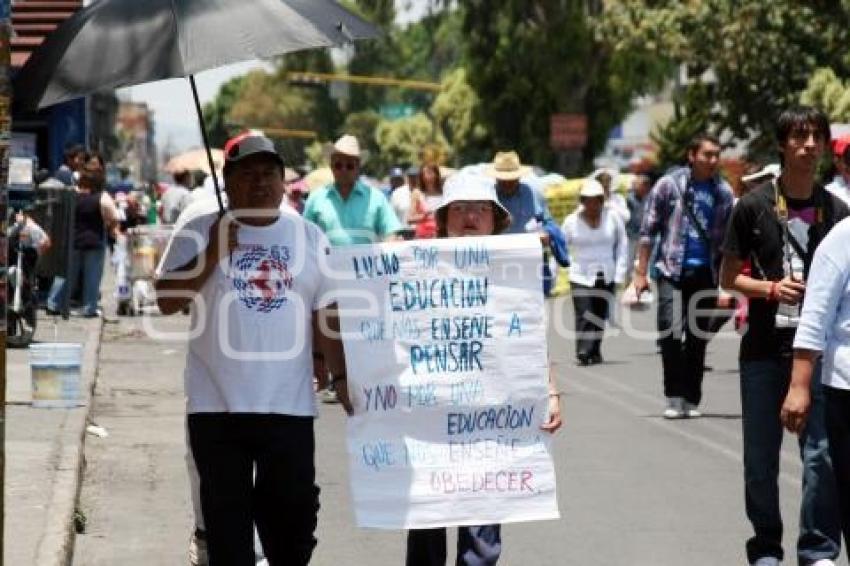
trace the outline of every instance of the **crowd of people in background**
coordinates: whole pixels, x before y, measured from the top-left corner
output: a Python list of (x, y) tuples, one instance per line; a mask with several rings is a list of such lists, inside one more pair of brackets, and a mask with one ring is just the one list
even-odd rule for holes
[[(358, 138), (345, 134), (334, 143), (329, 160), (331, 182), (311, 189), (302, 172), (281, 166), (282, 210), (303, 217), (333, 246), (475, 234), (535, 234), (541, 245), (543, 294), (552, 294), (560, 267), (567, 267), (576, 329), (575, 358), (578, 367), (603, 363), (602, 344), (622, 291), (635, 306), (655, 282), (656, 321), (662, 365), (664, 419), (700, 418), (707, 347), (713, 335), (732, 317), (741, 336), (740, 362), (746, 511), (755, 535), (745, 544), (748, 561), (759, 566), (774, 566), (783, 559), (778, 483), (782, 425), (799, 434), (804, 471), (798, 555), (801, 565), (833, 565), (850, 525), (850, 433), (846, 361), (849, 338), (845, 326), (850, 261), (841, 240), (850, 206), (850, 138), (832, 139), (826, 117), (810, 107), (796, 107), (783, 113), (777, 125), (778, 163), (753, 165), (743, 176), (737, 194), (721, 173), (722, 140), (700, 133), (689, 143), (683, 164), (659, 174), (635, 173), (623, 192), (618, 170), (598, 169), (581, 181), (577, 205), (559, 225), (550, 213), (544, 192), (532, 182), (535, 176), (514, 150), (497, 151), (491, 162), (453, 170), (432, 161), (392, 166), (380, 187), (366, 181)], [(145, 191), (123, 183), (107, 191), (103, 158), (73, 146), (53, 178), (78, 193), (72, 251), (74, 271), (54, 279), (46, 300), (47, 313), (59, 314), (66, 295), (80, 288), (80, 316), (99, 317), (98, 294), (107, 249), (129, 229), (144, 224), (177, 224), (192, 205), (216, 199), (212, 177), (200, 171), (176, 170), (171, 183), (152, 183)], [(499, 557), (499, 525), (467, 528), (458, 553), (478, 551)], [(327, 379), (329, 362), (318, 351), (312, 359), (321, 400), (348, 406), (347, 392)], [(445, 561), (445, 534), (410, 533), (407, 557), (435, 552)], [(225, 145), (226, 162), (234, 166), (256, 132), (239, 135)], [(820, 156), (828, 151), (833, 159), (828, 185), (815, 180)], [(204, 449), (204, 429), (215, 424), (189, 421), (193, 448)], [(206, 539), (205, 526), (200, 520), (193, 541), (196, 556)], [(218, 175), (226, 198), (232, 195), (233, 171)], [(479, 230), (482, 217), (495, 212), (502, 223)], [(215, 461), (205, 460), (203, 474), (215, 476)], [(465, 191), (474, 196), (453, 203)], [(463, 178), (469, 187), (454, 186)], [(272, 154), (268, 147), (254, 153)]]

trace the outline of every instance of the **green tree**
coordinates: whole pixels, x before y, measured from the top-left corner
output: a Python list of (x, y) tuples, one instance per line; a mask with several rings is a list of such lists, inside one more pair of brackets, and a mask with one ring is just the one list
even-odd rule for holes
[(430, 111), (457, 160), (457, 164), (486, 159), (482, 151), (487, 134), (486, 129), (475, 120), (476, 107), (479, 103), (477, 95), (467, 81), (467, 70), (461, 67), (448, 73), (442, 81), (441, 90), (431, 106)]
[(678, 92), (674, 99), (674, 115), (672, 119), (651, 134), (651, 138), (658, 148), (656, 156), (658, 168), (663, 171), (671, 166), (684, 163), (686, 156), (686, 148), (689, 143), (696, 135), (710, 130), (712, 101), (710, 90), (704, 85), (695, 85), (695, 87)]
[(234, 103), (239, 97), (244, 78), (241, 76), (230, 79), (221, 86), (215, 99), (204, 106), (203, 111), (205, 127), (212, 147), (222, 147), (225, 143), (234, 133), (233, 128), (229, 121), (230, 110)]
[[(589, 126), (588, 143), (582, 154), (572, 156), (572, 161), (588, 163), (602, 148), (612, 127), (619, 123), (630, 109), (634, 96), (658, 87), (666, 70), (653, 54), (614, 49), (611, 37), (597, 32), (599, 18), (604, 15), (601, 1), (507, 0), (496, 3), (489, 0), (470, 0), (463, 4), (463, 33), (469, 81), (480, 99), (477, 118), (489, 130), (491, 149), (516, 148), (523, 159), (549, 168), (556, 164), (556, 156), (549, 146), (549, 119), (555, 113), (587, 114)], [(562, 163), (561, 168), (576, 169), (576, 163), (569, 167)]]
[(424, 114), (418, 114), (407, 118), (391, 121), (383, 121), (378, 125), (375, 137), (379, 148), (374, 164), (380, 167), (379, 171), (384, 171), (393, 165), (404, 163), (419, 163), (425, 150), (430, 148), (431, 151), (445, 155), (449, 154), (449, 147), (442, 135), (429, 117)]
[(799, 2), (795, 0), (711, 0), (681, 2), (676, 0), (623, 0), (615, 3), (607, 3), (603, 27), (606, 34), (615, 39), (617, 50), (638, 53), (661, 53), (671, 62), (686, 65), (691, 76), (699, 77), (709, 68), (714, 78), (709, 87), (716, 107), (712, 108), (712, 129), (740, 140), (749, 140), (752, 155), (762, 157), (772, 152), (774, 127), (780, 111), (798, 101), (812, 74), (818, 67), (831, 67), (840, 76), (848, 76), (850, 57), (846, 48), (850, 41), (850, 4), (847, 0)]
[(807, 87), (801, 95), (801, 103), (814, 106), (823, 109), (833, 122), (850, 122), (850, 84), (839, 79), (833, 70), (828, 68), (823, 68), (816, 70), (809, 81)]

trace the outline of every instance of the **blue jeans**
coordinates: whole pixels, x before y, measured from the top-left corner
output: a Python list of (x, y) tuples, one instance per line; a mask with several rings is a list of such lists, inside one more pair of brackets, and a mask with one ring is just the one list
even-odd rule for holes
[(103, 273), (105, 258), (105, 247), (96, 249), (73, 250), (69, 259), (69, 268), (67, 280), (61, 277), (55, 277), (47, 300), (47, 307), (54, 311), (60, 311), (64, 303), (66, 292), (73, 296), (76, 289), (76, 285), (82, 269), (83, 288), (82, 292), (83, 310), (83, 315), (92, 315), (96, 313), (99, 296), (100, 285)]
[[(791, 359), (787, 358), (767, 360), (742, 360), (740, 364), (746, 512), (756, 534), (746, 542), (747, 557), (750, 563), (765, 555), (783, 559), (781, 542), (783, 526), (780, 512), (778, 476), (783, 429), (780, 420), (780, 410), (790, 383)], [(835, 480), (829, 455), (825, 427), (823, 389), (820, 382), (820, 363), (812, 376), (812, 404), (806, 427), (799, 437), (800, 451), (803, 464), (802, 498), (800, 516), (800, 531), (797, 544), (798, 562), (803, 565), (822, 558), (835, 559), (840, 551), (840, 531)]]
[[(478, 526), (458, 526), (457, 555), (455, 564), (459, 566), (491, 566), (497, 564), (501, 551), (500, 524)], [(447, 557), (446, 528), (435, 528), (433, 529), (415, 529), (408, 532), (406, 559), (405, 566), (445, 566)]]

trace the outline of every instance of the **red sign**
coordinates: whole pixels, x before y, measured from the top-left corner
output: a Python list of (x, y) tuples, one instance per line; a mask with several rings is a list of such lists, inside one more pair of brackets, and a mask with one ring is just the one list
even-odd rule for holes
[(562, 150), (581, 149), (586, 145), (587, 139), (587, 116), (583, 114), (552, 114), (550, 120), (550, 146), (556, 150)]

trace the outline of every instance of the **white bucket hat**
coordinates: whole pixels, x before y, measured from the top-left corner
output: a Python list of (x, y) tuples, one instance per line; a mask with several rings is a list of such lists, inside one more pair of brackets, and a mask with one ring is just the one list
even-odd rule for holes
[(493, 179), (482, 175), (478, 175), (465, 172), (459, 172), (446, 179), (443, 188), (443, 197), (437, 211), (456, 201), (490, 201), (506, 215), (510, 217), (509, 211), (499, 203)]
[(352, 157), (360, 158), (360, 148), (359, 143), (356, 137), (352, 135), (347, 134), (344, 135), (336, 141), (333, 147), (333, 153), (346, 155)]
[(604, 188), (600, 182), (591, 178), (589, 178), (584, 180), (581, 186), (579, 194), (580, 198), (585, 198), (604, 197), (605, 195)]

